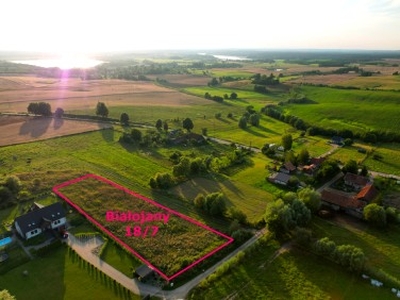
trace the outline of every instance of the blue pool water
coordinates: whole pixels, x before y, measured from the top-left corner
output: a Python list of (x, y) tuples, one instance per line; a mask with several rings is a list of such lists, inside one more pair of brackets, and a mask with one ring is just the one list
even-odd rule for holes
[(0, 247), (4, 246), (10, 243), (11, 243), (12, 240), (11, 237), (7, 237), (5, 238), (0, 240)]

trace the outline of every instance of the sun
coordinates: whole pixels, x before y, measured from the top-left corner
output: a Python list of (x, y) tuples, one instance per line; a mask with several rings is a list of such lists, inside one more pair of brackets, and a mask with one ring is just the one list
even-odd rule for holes
[(76, 53), (67, 53), (63, 52), (65, 53), (60, 53), (55, 55), (54, 58), (50, 59), (52, 65), (61, 69), (66, 70), (75, 68), (79, 68), (84, 69), (94, 67), (104, 62), (89, 57), (88, 55)]

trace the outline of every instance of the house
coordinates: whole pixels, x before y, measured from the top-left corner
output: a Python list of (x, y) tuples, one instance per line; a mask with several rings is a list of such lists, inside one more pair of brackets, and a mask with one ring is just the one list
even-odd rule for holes
[(289, 161), (287, 162), (283, 165), (281, 166), (280, 171), (281, 172), (288, 174), (289, 174), (293, 173), (296, 169), (296, 167)]
[(272, 174), (269, 178), (269, 182), (270, 181), (274, 183), (286, 186), (288, 184), (290, 177), (290, 175), (285, 173), (280, 172)]
[(373, 201), (379, 194), (379, 191), (375, 188), (373, 184), (368, 184), (362, 188), (359, 193), (355, 196), (357, 200), (364, 201), (367, 203), (369, 203)]
[(17, 231), (21, 237), (27, 240), (49, 229), (54, 229), (61, 230), (65, 228), (66, 220), (66, 215), (61, 203), (57, 202), (48, 206), (34, 205), (36, 207), (32, 210), (32, 206), (29, 212), (16, 218), (14, 222), (15, 227)]
[(334, 189), (326, 188), (321, 193), (321, 200), (326, 205), (337, 211), (341, 210), (351, 215), (360, 218), (364, 217), (362, 212), (367, 202), (358, 199), (354, 196)]
[(334, 144), (341, 146), (344, 144), (344, 139), (342, 137), (338, 136), (333, 136), (331, 139), (331, 143)]
[(150, 279), (150, 278), (155, 276), (155, 271), (150, 267), (144, 264), (143, 264), (135, 270), (135, 275), (140, 281), (144, 281)]
[(344, 181), (346, 185), (351, 186), (356, 189), (359, 190), (361, 189), (369, 183), (369, 179), (366, 177), (355, 174), (348, 172), (344, 177)]

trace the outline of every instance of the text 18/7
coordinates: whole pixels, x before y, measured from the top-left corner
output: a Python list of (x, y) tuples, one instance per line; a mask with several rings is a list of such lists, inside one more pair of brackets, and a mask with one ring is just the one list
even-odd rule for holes
[(126, 226), (125, 229), (126, 229), (126, 233), (125, 236), (128, 237), (139, 237), (143, 238), (148, 237), (154, 237), (157, 233), (159, 229), (158, 226), (146, 226), (142, 228), (141, 226)]

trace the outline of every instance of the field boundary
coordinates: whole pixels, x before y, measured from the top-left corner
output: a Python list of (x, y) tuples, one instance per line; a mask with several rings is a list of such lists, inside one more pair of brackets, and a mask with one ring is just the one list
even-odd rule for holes
[[(142, 195), (132, 191), (110, 180), (95, 174), (86, 174), (86, 175), (70, 180), (53, 187), (53, 192), (83, 215), (91, 222), (130, 252), (154, 270), (162, 277), (168, 281), (170, 281), (185, 272), (192, 268), (204, 260), (230, 244), (234, 241), (234, 239), (202, 223), (156, 202)], [(143, 257), (143, 256), (133, 249), (92, 217), (78, 205), (76, 204), (70, 199), (63, 194), (60, 190), (61, 188), (69, 186), (89, 178), (93, 178), (116, 188), (139, 199), (149, 203), (155, 206), (179, 217), (204, 229), (222, 237), (227, 240), (226, 242), (221, 245), (174, 274), (169, 277)]]

